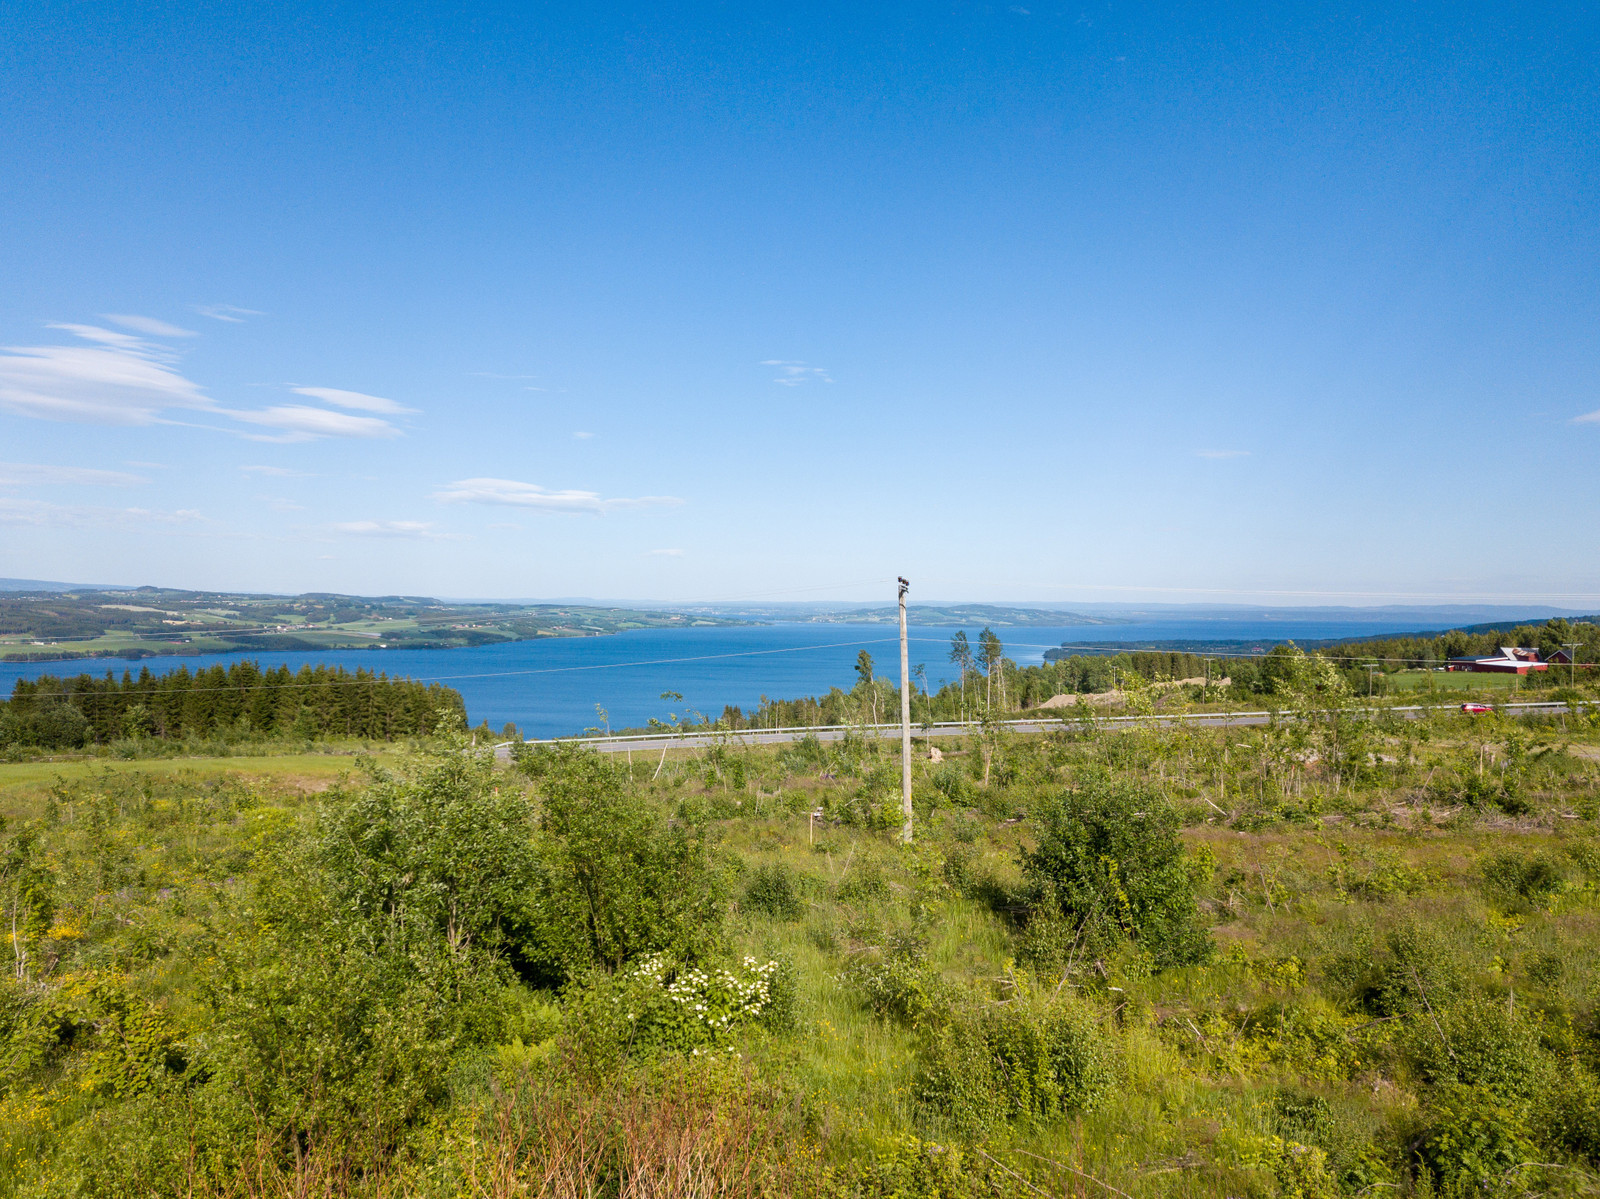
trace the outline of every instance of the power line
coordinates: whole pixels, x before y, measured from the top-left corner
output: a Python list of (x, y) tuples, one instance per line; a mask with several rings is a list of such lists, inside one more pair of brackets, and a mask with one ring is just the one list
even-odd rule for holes
[[(466, 680), (516, 677), (686, 663), (889, 644), (897, 640), (891, 636), (864, 640), (666, 658), (438, 676), (398, 676), (386, 681), (424, 683), (442, 683)], [(1013, 642), (1013, 647), (1076, 650), (1092, 655), (1110, 656), (1139, 653), (1178, 654), (1214, 661), (1250, 659), (1268, 656), (1272, 650), (1249, 650), (1228, 652), (1145, 649), (1134, 646), (1065, 643), (1051, 644)], [(329, 679), (323, 681), (244, 684), (220, 687), (184, 687), (184, 693), (229, 692), (299, 687), (370, 686), (380, 681), (376, 675), (366, 679), (357, 678)], [(1407, 664), (1432, 660), (1418, 657), (1383, 657), (1361, 653), (1362, 661)], [(946, 644), (943, 638), (909, 638), (925, 644)], [(95, 677), (90, 671), (83, 671), (74, 676), (39, 676), (69, 678)], [(156, 679), (168, 679), (176, 672), (171, 669)], [(1313, 650), (1311, 656), (1328, 656), (1321, 650)], [(124, 673), (132, 672), (130, 667), (124, 667)], [(350, 651), (326, 650), (330, 653)]]
[(1087, 591), (1224, 596), (1276, 596), (1298, 598), (1426, 600), (1435, 602), (1465, 604), (1496, 602), (1525, 603), (1557, 599), (1600, 603), (1600, 592), (1565, 592), (1505, 593), (1483, 592), (1456, 593), (1442, 592), (1399, 592), (1375, 590), (1260, 589), (1081, 583), (1060, 584), (999, 582), (989, 579), (978, 581), (983, 587), (1003, 586), (1020, 590), (1031, 588), (1055, 592)]
[[(879, 638), (870, 640), (700, 655), (684, 657), (518, 670), (441, 676), (405, 676), (388, 681), (428, 683), (586, 671), (758, 656), (838, 648), (847, 648), (892, 643), (895, 638)], [(289, 687), (317, 687), (343, 685), (373, 685), (380, 681), (376, 676), (366, 679), (348, 678), (302, 683), (298, 682), (245, 684), (232, 686), (183, 688), (184, 693), (226, 692)], [(72, 678), (93, 677), (87, 670)], [(176, 672), (170, 671), (156, 679), (168, 678)]]

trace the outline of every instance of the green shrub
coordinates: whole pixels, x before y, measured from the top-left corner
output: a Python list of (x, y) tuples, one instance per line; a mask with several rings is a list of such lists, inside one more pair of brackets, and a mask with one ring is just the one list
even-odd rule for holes
[(705, 824), (684, 820), (668, 821), (656, 803), (630, 789), (621, 767), (592, 750), (564, 747), (541, 760), (537, 787), (544, 801), (531, 883), (523, 897), (513, 955), (532, 982), (558, 984), (583, 974), (592, 963), (614, 970), (635, 959), (659, 952), (679, 961), (694, 961), (711, 953), (720, 935), (725, 902), (725, 879), (714, 858)]
[(1339, 845), (1340, 861), (1327, 868), (1326, 875), (1335, 890), (1352, 898), (1381, 902), (1401, 896), (1417, 895), (1427, 886), (1429, 879), (1427, 871), (1408, 865), (1397, 854), (1380, 850), (1373, 853), (1370, 858), (1355, 858), (1347, 846)]
[(889, 889), (880, 865), (874, 861), (869, 860), (858, 863), (853, 871), (847, 870), (845, 876), (834, 888), (835, 897), (843, 904), (861, 904), (879, 901), (887, 897)]
[(467, 754), (453, 745), (398, 774), (375, 770), (367, 786), (351, 797), (336, 791), (319, 813), (318, 861), (336, 907), (381, 927), (425, 926), (463, 952), (468, 945), (498, 953), (512, 948), (524, 924), (526, 896), (535, 881), (534, 810), (518, 789), (500, 786), (488, 756)]
[(0, 1096), (4, 1096), (12, 1087), (53, 1061), (75, 1030), (75, 1020), (53, 992), (27, 990), (13, 977), (0, 976)]
[(1543, 852), (1525, 855), (1507, 851), (1495, 855), (1486, 862), (1483, 869), (1484, 883), (1490, 895), (1503, 903), (1520, 903), (1538, 907), (1548, 906), (1551, 900), (1565, 890), (1567, 881), (1561, 861), (1555, 855)]
[(1436, 933), (1418, 924), (1407, 924), (1390, 932), (1384, 943), (1384, 952), (1377, 956), (1373, 978), (1364, 995), (1367, 1005), (1379, 1015), (1388, 1016), (1425, 1012), (1429, 1008), (1440, 1009), (1453, 1003), (1464, 987), (1464, 973), (1457, 955)]
[(569, 988), (564, 1034), (579, 1060), (597, 1074), (609, 1073), (634, 1053), (679, 1052), (697, 1054), (726, 1044), (736, 1029), (767, 1017), (773, 994), (773, 980), (782, 972), (779, 963), (746, 957), (736, 966), (700, 967), (675, 963), (661, 955), (653, 955), (614, 975), (596, 971), (579, 987)]
[(1562, 955), (1545, 951), (1533, 953), (1527, 958), (1524, 971), (1529, 981), (1537, 985), (1549, 987), (1554, 986), (1560, 982), (1566, 972), (1566, 962)]
[(1403, 1035), (1401, 1044), (1422, 1080), (1435, 1087), (1461, 1086), (1490, 1094), (1503, 1104), (1526, 1104), (1548, 1084), (1550, 1067), (1535, 1026), (1501, 1001), (1471, 997), (1444, 1009), (1413, 1017)]
[(946, 762), (939, 765), (932, 773), (929, 780), (933, 790), (949, 806), (960, 806), (965, 802), (969, 792), (969, 784), (960, 766), (952, 762)]
[(961, 896), (975, 900), (998, 912), (1004, 912), (1014, 907), (1020, 907), (1012, 893), (995, 875), (992, 869), (980, 863), (977, 852), (969, 845), (958, 841), (946, 849), (940, 873), (944, 883)]
[(1045, 902), (1035, 904), (1017, 940), (1017, 961), (1044, 975), (1054, 976), (1065, 972), (1076, 957), (1083, 957), (1083, 927), (1063, 917), (1055, 905)]
[(798, 920), (805, 910), (794, 872), (782, 863), (758, 865), (750, 874), (744, 889), (741, 906), (748, 910), (761, 913), (780, 921), (791, 922)]
[(1036, 891), (1036, 905), (1052, 909), (1083, 932), (1086, 943), (1103, 945), (1119, 934), (1135, 941), (1159, 969), (1204, 961), (1213, 954), (1210, 939), (1200, 923), (1193, 880), (1179, 839), (1176, 813), (1159, 793), (1130, 782), (1097, 776), (1044, 804), (1036, 817), (1037, 847), (1020, 853), (1025, 874)]
[(819, 769), (827, 762), (827, 751), (815, 733), (807, 733), (778, 753), (779, 761), (785, 770), (791, 773), (799, 773)]
[(1497, 1193), (1506, 1190), (1518, 1168), (1541, 1159), (1521, 1112), (1492, 1096), (1461, 1086), (1450, 1086), (1438, 1097), (1429, 1123), (1417, 1141), (1419, 1163), (1446, 1194)]
[(1590, 1070), (1573, 1059), (1557, 1062), (1544, 1102), (1534, 1110), (1542, 1140), (1593, 1165), (1600, 1164), (1600, 1079)]
[(1312, 992), (1301, 991), (1288, 1000), (1271, 1002), (1249, 1018), (1248, 1027), (1252, 1039), (1259, 1042), (1268, 1060), (1286, 1070), (1312, 1081), (1330, 1082), (1350, 1078), (1360, 1064), (1360, 1058), (1350, 1036), (1350, 1023), (1331, 1003)]
[(959, 1010), (928, 1035), (922, 1048), (917, 1088), (920, 1101), (968, 1135), (983, 1136), (1005, 1120), (1041, 1121), (1059, 1114), (1092, 1110), (1109, 1090), (1113, 1077), (1113, 1045), (1088, 1008), (1072, 997), (1058, 997), (1052, 1001), (1020, 995), (1010, 1003)]
[(928, 964), (926, 939), (912, 930), (898, 930), (887, 935), (882, 946), (867, 947), (855, 956), (842, 977), (856, 989), (865, 1005), (877, 1015), (910, 1024), (920, 1022), (935, 1006), (940, 990), (939, 981)]

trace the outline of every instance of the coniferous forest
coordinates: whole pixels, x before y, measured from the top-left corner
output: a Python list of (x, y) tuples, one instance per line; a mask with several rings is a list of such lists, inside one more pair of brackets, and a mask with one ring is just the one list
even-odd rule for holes
[(74, 749), (94, 745), (116, 745), (133, 753), (145, 742), (342, 737), (375, 740), (427, 734), (435, 728), (442, 711), (465, 715), (460, 695), (437, 684), (424, 684), (364, 670), (350, 672), (340, 667), (269, 668), (247, 661), (190, 672), (186, 667), (156, 675), (147, 668), (99, 677), (86, 674), (63, 679), (50, 676), (16, 682), (10, 700), (0, 705), (0, 749)]

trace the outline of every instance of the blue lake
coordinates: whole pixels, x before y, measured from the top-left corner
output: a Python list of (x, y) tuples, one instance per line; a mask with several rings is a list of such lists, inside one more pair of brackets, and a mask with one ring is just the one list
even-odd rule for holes
[[(852, 685), (857, 652), (865, 648), (877, 661), (880, 675), (897, 676), (897, 635), (893, 625), (794, 623), (710, 628), (641, 630), (611, 636), (549, 639), (467, 649), (237, 653), (154, 658), (133, 662), (105, 659), (36, 663), (0, 663), (0, 694), (8, 694), (17, 678), (148, 668), (159, 673), (187, 666), (190, 670), (250, 658), (267, 667), (324, 663), (442, 682), (463, 694), (472, 723), (487, 720), (495, 729), (514, 721), (527, 737), (570, 735), (600, 723), (594, 706), (607, 708), (612, 727), (641, 726), (651, 717), (690, 708), (715, 717), (727, 703), (752, 711), (763, 697), (794, 698)], [(1387, 622), (1365, 613), (1347, 619), (1229, 618), (1156, 620), (1114, 625), (1072, 625), (999, 629), (1008, 656), (1023, 665), (1039, 663), (1045, 651), (1066, 642), (1155, 641), (1186, 639), (1283, 641), (1378, 635), (1417, 629), (1416, 615)], [(942, 680), (955, 678), (947, 657), (952, 628), (912, 626), (911, 662), (927, 664), (927, 678), (936, 690)], [(667, 689), (683, 694), (681, 704), (658, 698)], [(979, 628), (969, 627), (967, 635), (975, 641)]]

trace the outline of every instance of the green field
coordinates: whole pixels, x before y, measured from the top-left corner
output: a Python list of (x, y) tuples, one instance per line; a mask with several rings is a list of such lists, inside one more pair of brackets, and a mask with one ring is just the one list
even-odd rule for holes
[[(1504, 696), (1508, 692), (1530, 692), (1530, 698), (1538, 697), (1539, 687), (1529, 687), (1527, 679), (1516, 675), (1463, 672), (1419, 671), (1405, 671), (1379, 676), (1379, 685), (1390, 692), (1481, 693), (1488, 695)], [(1566, 683), (1566, 674), (1562, 671), (1557, 681)]]
[(1313, 721), (1236, 730), (1072, 727), (1047, 736), (977, 735), (915, 760), (916, 840), (897, 843), (899, 762), (893, 747), (860, 739), (747, 751), (731, 744), (628, 763), (580, 751), (528, 752), (508, 769), (447, 738), (416, 754), (386, 753), (374, 777), (350, 754), (0, 764), (0, 903), (12, 928), (0, 1006), (0, 1195), (653, 1195), (1289, 1197), (1592, 1194), (1600, 1147), (1600, 724), (1443, 714), (1415, 723), (1334, 710)]
[(390, 765), (399, 759), (394, 752), (369, 753), (348, 751), (218, 757), (158, 758), (126, 763), (99, 758), (0, 763), (0, 814), (11, 820), (37, 815), (48, 791), (62, 781), (71, 785), (91, 784), (97, 779), (146, 780), (187, 785), (205, 785), (222, 779), (252, 783), (258, 780), (311, 792), (321, 790), (337, 779), (356, 770), (359, 758)]

